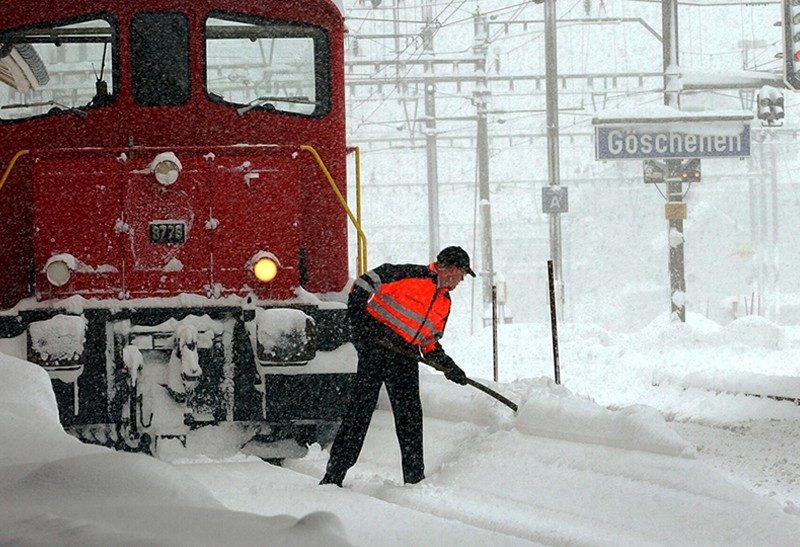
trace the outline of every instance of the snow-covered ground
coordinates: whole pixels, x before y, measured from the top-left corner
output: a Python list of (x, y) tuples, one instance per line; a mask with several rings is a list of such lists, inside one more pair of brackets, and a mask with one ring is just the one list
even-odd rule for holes
[[(800, 407), (793, 402), (728, 393), (738, 391), (798, 397), (800, 331), (745, 317), (723, 328), (691, 314), (685, 326), (658, 320), (639, 332), (624, 335), (570, 323), (561, 327), (562, 387), (553, 384), (549, 326), (531, 324), (507, 325), (500, 329), (500, 381), (494, 387), (521, 405), (517, 415), (477, 390), (458, 386), (427, 370), (422, 375), (427, 480), (415, 486), (403, 486), (392, 418), (384, 399), (375, 415), (360, 460), (347, 476), (344, 489), (317, 486), (328, 452), (315, 444), (305, 456), (276, 467), (246, 455), (198, 449), (174, 456), (172, 463), (81, 444), (61, 431), (46, 373), (34, 365), (0, 355), (0, 532), (0, 543), (43, 545), (74, 544), (163, 544), (174, 545), (265, 544), (490, 545), (555, 544), (605, 545), (638, 544), (794, 545), (800, 531)], [(472, 377), (491, 377), (491, 343), (489, 330), (444, 343)]]

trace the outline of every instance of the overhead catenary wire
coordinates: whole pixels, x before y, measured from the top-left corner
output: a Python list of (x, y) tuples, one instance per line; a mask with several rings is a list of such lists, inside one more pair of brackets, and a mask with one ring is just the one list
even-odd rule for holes
[[(412, 55), (416, 54), (418, 60), (424, 54), (424, 50), (417, 53), (422, 44), (422, 33), (420, 32), (395, 56), (391, 63), (387, 63), (379, 70), (369, 76), (369, 78), (373, 78), (380, 74), (385, 69), (396, 61), (399, 61), (401, 57), (413, 43), (416, 48)], [(367, 117), (370, 117), (382, 107), (385, 101), (389, 99), (397, 89), (396, 85), (386, 98), (383, 99)], [(434, 17), (430, 24), (439, 19), (439, 17), (457, 0), (449, 0), (445, 8)], [(402, 76), (398, 73), (397, 78), (398, 82), (404, 77), (409, 74), (413, 67), (409, 67)], [(435, 24), (433, 32), (434, 36), (442, 26), (441, 24)], [(457, 9), (459, 9), (467, 0), (462, 0)], [(376, 88), (368, 97), (372, 97), (377, 91)]]

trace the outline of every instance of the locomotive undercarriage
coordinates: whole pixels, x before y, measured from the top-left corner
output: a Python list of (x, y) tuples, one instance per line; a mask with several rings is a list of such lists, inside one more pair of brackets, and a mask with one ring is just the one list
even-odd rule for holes
[(44, 367), (51, 377), (62, 423), (67, 431), (85, 442), (165, 457), (198, 450), (206, 455), (228, 456), (240, 450), (271, 460), (298, 455), (309, 442), (329, 443), (343, 413), (354, 376), (356, 357), (346, 327), (345, 309), (300, 305), (292, 307), (258, 307), (86, 309), (79, 314), (50, 310), (31, 310), (0, 319), (0, 337), (17, 337), (26, 348), (27, 359)]

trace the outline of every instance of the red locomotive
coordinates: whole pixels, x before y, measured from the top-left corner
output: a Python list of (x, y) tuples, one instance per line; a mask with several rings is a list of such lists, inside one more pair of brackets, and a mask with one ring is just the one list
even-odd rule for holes
[(52, 377), (63, 425), (83, 438), (125, 448), (150, 450), (159, 438), (184, 436), (203, 424), (243, 424), (271, 439), (294, 434), (337, 420), (353, 376), (356, 357), (348, 341), (342, 291), (348, 279), (347, 215), (346, 164), (343, 58), (344, 17), (332, 0), (142, 0), (126, 3), (103, 0), (62, 2), (19, 0), (5, 11), (0, 31), (0, 349), (44, 366)]

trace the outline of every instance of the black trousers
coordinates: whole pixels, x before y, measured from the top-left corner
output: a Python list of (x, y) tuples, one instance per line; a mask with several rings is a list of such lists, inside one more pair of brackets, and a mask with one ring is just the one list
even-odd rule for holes
[(326, 475), (340, 483), (349, 468), (355, 464), (360, 453), (378, 398), (381, 385), (385, 383), (393, 411), (396, 431), (401, 453), (404, 482), (415, 483), (424, 478), (422, 408), (419, 393), (419, 370), (417, 361), (380, 346), (358, 343), (356, 346), (359, 358), (356, 379), (347, 410), (332, 446)]

